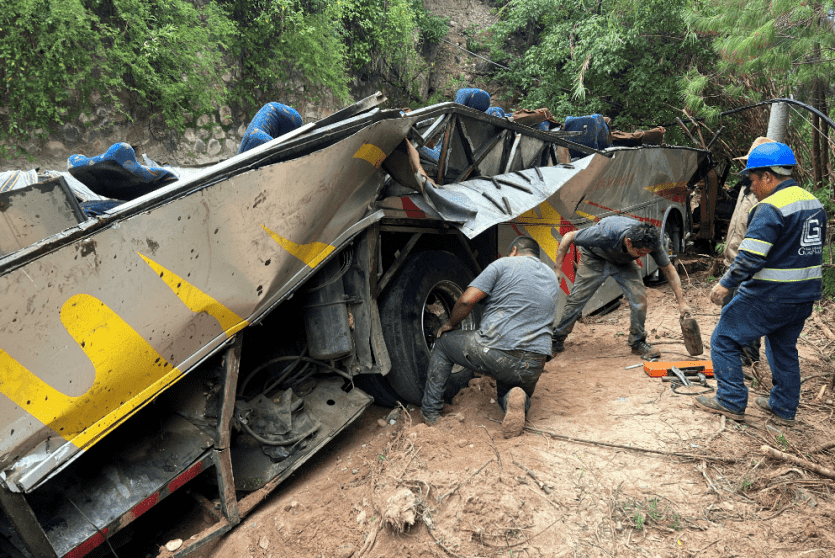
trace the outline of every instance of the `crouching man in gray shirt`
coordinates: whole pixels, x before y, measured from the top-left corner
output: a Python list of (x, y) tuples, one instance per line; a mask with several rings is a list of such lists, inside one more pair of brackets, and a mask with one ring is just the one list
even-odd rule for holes
[[(511, 242), (509, 255), (490, 264), (468, 287), (455, 304), (448, 321), (440, 327), (430, 357), (421, 411), (422, 418), (430, 425), (435, 423), (442, 413), (444, 389), (453, 365), (457, 364), (494, 378), (497, 385), (497, 400), (506, 413), (502, 424), (505, 438), (521, 435), (532, 395), (551, 349), (551, 331), (557, 307), (559, 289), (557, 279), (550, 267), (540, 261), (540, 248), (534, 239), (523, 235)], [(472, 310), (477, 303), (486, 298), (484, 313), (479, 330), (473, 331), (453, 330)]]

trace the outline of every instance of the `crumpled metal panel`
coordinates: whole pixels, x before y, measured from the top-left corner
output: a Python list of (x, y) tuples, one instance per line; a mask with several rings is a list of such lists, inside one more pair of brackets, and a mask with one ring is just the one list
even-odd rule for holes
[[(428, 201), (418, 193), (407, 197), (429, 217), (455, 222), (468, 238), (472, 238), (494, 225), (505, 222), (526, 223), (533, 219), (538, 226), (547, 226), (549, 237), (552, 228), (562, 226), (583, 227), (608, 214), (623, 214), (645, 219), (651, 205), (665, 207), (672, 203), (684, 203), (686, 196), (686, 184), (698, 169), (699, 163), (708, 152), (682, 148), (643, 147), (612, 150), (611, 156), (591, 155), (567, 165), (534, 168), (487, 178), (478, 178), (434, 189), (429, 198), (436, 196), (444, 199), (446, 205)], [(551, 259), (556, 255), (557, 238), (535, 237)], [(656, 227), (662, 223), (651, 218)]]
[[(5, 319), (0, 325), (0, 429), (0, 475), (13, 491), (32, 491), (231, 339), (236, 332), (266, 315), (352, 237), (383, 216), (373, 208), (384, 178), (379, 166), (417, 121), (442, 116), (457, 124), (449, 130), (455, 140), (452, 156), (456, 165), (470, 164), (470, 155), (460, 158), (464, 149), (487, 155), (473, 166), (521, 171), (500, 177), (506, 184), (480, 179), (442, 186), (430, 192), (469, 238), (495, 224), (516, 219), (542, 218), (538, 239), (549, 255), (556, 252), (554, 215), (574, 226), (577, 220), (604, 208), (580, 206), (601, 184), (626, 190), (656, 188), (648, 195), (663, 194), (662, 182), (690, 178), (692, 163), (705, 154), (691, 150), (644, 149), (619, 151), (612, 158), (594, 154), (568, 167), (528, 168), (550, 144), (575, 145), (560, 135), (542, 132), (449, 103), (402, 114), (396, 111), (352, 109), (342, 117), (313, 124), (110, 211), (103, 218), (89, 221), (0, 259), (0, 293)], [(413, 194), (414, 203), (430, 215), (435, 211), (425, 198)]]
[(144, 436), (145, 432), (134, 432), (123, 440), (111, 439), (99, 449), (84, 456), (68, 468), (60, 484), (46, 486), (26, 496), (58, 555), (62, 556), (79, 544), (96, 534), (98, 528), (105, 527), (164, 486), (191, 464), (213, 443), (211, 438), (183, 418), (172, 415), (165, 422), (157, 436), (151, 437)]
[(296, 470), (323, 446), (351, 423), (372, 403), (373, 399), (358, 389), (354, 389), (349, 392), (342, 390), (343, 379), (339, 378), (327, 378), (319, 381), (313, 391), (303, 397), (307, 411), (321, 423), (315, 434), (300, 444), (301, 448), (284, 460), (275, 462), (264, 454), (262, 447), (257, 444), (236, 444), (231, 454), (235, 476), (235, 485), (238, 490), (249, 491), (257, 490), (269, 481), (279, 478), (281, 482)]
[(374, 220), (370, 206), (382, 184), (381, 162), (406, 135), (411, 119), (385, 118), (309, 155), (233, 175), (212, 184), (194, 183), (188, 195), (182, 195), (183, 185), (132, 201), (104, 227), (84, 232), (91, 222), (67, 233), (67, 240), (51, 239), (42, 250), (43, 255), (6, 266), (0, 285), (5, 320), (0, 325), (0, 429), (0, 464), (6, 468), (1, 475), (13, 490), (29, 491), (69, 461), (71, 456), (95, 443), (246, 326), (274, 306), (353, 234)]

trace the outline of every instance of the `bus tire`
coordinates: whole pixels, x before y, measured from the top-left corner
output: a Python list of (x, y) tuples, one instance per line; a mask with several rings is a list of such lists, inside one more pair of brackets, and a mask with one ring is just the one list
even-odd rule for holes
[[(423, 395), (430, 352), (436, 331), (451, 312), (455, 302), (473, 279), (472, 273), (462, 260), (449, 252), (439, 251), (429, 251), (416, 254), (404, 265), (380, 300), (380, 314), (384, 337), (393, 367), (385, 377), (398, 395), (410, 403), (420, 405)], [(472, 371), (455, 366), (448, 382), (445, 396), (449, 400), (473, 378)], [(475, 329), (478, 324), (479, 313), (475, 311), (461, 322), (462, 329)]]
[(391, 386), (384, 376), (377, 374), (358, 374), (353, 380), (355, 385), (374, 398), (374, 404), (385, 407), (395, 407), (399, 401), (404, 403), (408, 402), (398, 395)]
[(677, 224), (674, 219), (669, 218), (665, 224), (663, 235), (664, 248), (673, 256), (677, 256), (680, 252), (681, 238), (681, 232)]

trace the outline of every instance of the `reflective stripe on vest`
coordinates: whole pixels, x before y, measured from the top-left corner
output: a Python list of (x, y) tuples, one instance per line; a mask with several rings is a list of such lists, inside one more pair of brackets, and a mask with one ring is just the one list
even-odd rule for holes
[(819, 201), (810, 193), (795, 184), (783, 189), (773, 194), (752, 207), (750, 211), (754, 211), (760, 204), (766, 204), (771, 205), (780, 211), (782, 215), (786, 216), (799, 211), (806, 210), (814, 210), (822, 207)]
[(773, 245), (768, 242), (751, 238), (746, 238), (739, 244), (739, 249), (740, 251), (744, 250), (764, 257), (768, 254)]
[(806, 268), (783, 269), (775, 268), (764, 268), (751, 277), (756, 280), (780, 282), (794, 282), (810, 280), (820, 280), (822, 277), (822, 266), (814, 266)]

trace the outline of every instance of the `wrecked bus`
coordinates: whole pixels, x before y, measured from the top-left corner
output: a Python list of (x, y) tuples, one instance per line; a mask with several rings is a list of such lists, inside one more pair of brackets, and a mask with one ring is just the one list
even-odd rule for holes
[[(512, 236), (527, 234), (538, 240), (551, 266), (562, 234), (610, 214), (627, 214), (661, 227), (671, 250), (678, 251), (693, 221), (686, 202), (688, 190), (710, 170), (708, 151), (664, 145), (594, 149), (573, 142), (571, 132), (546, 132), (450, 102), (406, 113), (380, 108), (383, 97), (376, 95), (252, 150), (108, 210), (96, 218), (84, 218), (60, 178), (3, 197), (4, 246), (11, 246), (0, 259), (0, 294), (4, 316), (0, 338), (0, 555), (80, 557), (115, 543), (117, 532), (203, 472), (217, 488), (213, 497), (221, 512), (217, 522), (175, 553), (185, 555), (232, 528), (263, 498), (372, 404), (419, 403), (433, 335), (471, 279), (502, 253)], [(415, 149), (434, 140), (441, 146), (437, 160), (421, 160), (423, 172), (415, 172)], [(456, 370), (447, 391), (450, 397), (471, 378), (471, 371)], [(587, 310), (598, 308), (618, 294), (605, 284)], [(646, 256), (641, 263), (647, 275), (655, 272)], [(472, 315), (461, 327), (478, 327)], [(566, 160), (566, 148), (582, 155)]]

